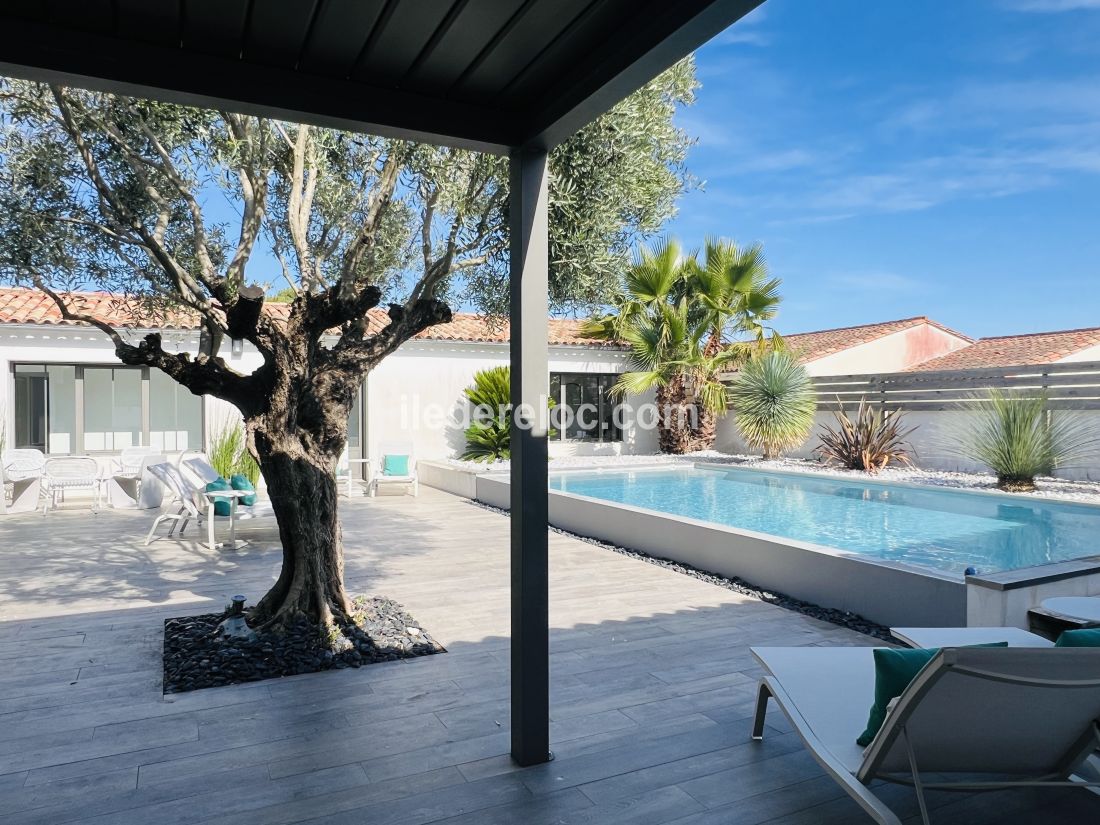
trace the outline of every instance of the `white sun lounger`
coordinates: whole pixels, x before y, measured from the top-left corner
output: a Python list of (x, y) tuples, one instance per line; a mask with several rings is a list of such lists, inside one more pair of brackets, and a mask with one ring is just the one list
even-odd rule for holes
[[(752, 737), (762, 739), (768, 698), (773, 697), (820, 766), (880, 825), (900, 825), (900, 819), (867, 787), (876, 779), (913, 786), (925, 824), (929, 823), (925, 789), (986, 790), (1043, 785), (1100, 786), (1100, 779), (1086, 762), (1100, 743), (1100, 648), (943, 648), (898, 699), (877, 736), (865, 750), (854, 741), (865, 726), (874, 691), (875, 679), (872, 648), (752, 648), (753, 654), (766, 673), (760, 684)], [(927, 780), (929, 774), (962, 774), (963, 781)]]

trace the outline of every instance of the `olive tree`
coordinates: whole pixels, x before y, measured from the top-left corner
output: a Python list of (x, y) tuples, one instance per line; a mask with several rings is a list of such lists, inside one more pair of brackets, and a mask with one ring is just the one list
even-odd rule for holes
[[(451, 319), (450, 303), (461, 301), (490, 313), (502, 311), (507, 274), (507, 159), (491, 155), (38, 83), (0, 79), (0, 278), (50, 295), (66, 319), (91, 324), (110, 338), (121, 363), (159, 369), (196, 395), (212, 395), (233, 404), (243, 416), (249, 451), (260, 464), (277, 518), (283, 552), (282, 574), (253, 610), (254, 623), (279, 629), (305, 617), (331, 630), (350, 620), (335, 479), (353, 399), (365, 374), (419, 331)], [(690, 139), (671, 122), (676, 106), (692, 101), (695, 73), (690, 59), (669, 70), (553, 152), (551, 160), (552, 299), (559, 308), (601, 302), (634, 238), (657, 229), (673, 212), (676, 196), (692, 183), (683, 166)], [(148, 329), (185, 314), (200, 323), (206, 345), (196, 354), (168, 351), (155, 331), (137, 340), (126, 324), (82, 312), (76, 293), (89, 287), (117, 293)], [(225, 338), (248, 341), (262, 355), (262, 366), (245, 375), (218, 355)], [(270, 313), (263, 308), (265, 290), (289, 289), (289, 311)]]

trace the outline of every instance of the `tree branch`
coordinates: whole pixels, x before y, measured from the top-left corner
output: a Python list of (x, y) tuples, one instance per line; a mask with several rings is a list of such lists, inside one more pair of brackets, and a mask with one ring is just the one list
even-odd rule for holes
[(115, 347), (116, 355), (122, 363), (132, 366), (148, 366), (158, 368), (196, 395), (210, 394), (234, 404), (246, 415), (262, 401), (262, 396), (253, 385), (251, 377), (242, 375), (229, 368), (221, 358), (200, 355), (192, 361), (189, 353), (169, 353), (164, 350), (160, 333), (150, 333), (136, 346), (127, 342), (116, 329), (96, 316), (72, 310), (62, 297), (36, 275), (33, 279), (36, 287), (52, 299), (65, 320), (89, 324), (108, 335)]

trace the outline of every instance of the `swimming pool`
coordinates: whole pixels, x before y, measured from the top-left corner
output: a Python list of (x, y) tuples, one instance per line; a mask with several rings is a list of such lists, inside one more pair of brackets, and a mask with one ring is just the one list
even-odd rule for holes
[(551, 489), (837, 549), (870, 559), (907, 564), (960, 576), (970, 566), (985, 574), (1094, 555), (1100, 545), (1100, 507), (1044, 500), (803, 474), (698, 466), (690, 468), (562, 473), (550, 476)]

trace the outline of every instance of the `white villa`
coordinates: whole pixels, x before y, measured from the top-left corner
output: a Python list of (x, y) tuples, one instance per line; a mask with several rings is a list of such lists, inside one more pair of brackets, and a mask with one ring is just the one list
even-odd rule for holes
[[(167, 453), (203, 448), (206, 436), (235, 412), (217, 398), (197, 398), (155, 369), (120, 366), (106, 335), (85, 325), (65, 321), (49, 297), (34, 290), (3, 288), (0, 295), (0, 421), (5, 421), (9, 447), (35, 447), (51, 454), (111, 455), (129, 446), (150, 446)], [(508, 363), (508, 329), (469, 314), (456, 314), (453, 322), (431, 328), (400, 348), (365, 379), (351, 422), (349, 452), (354, 459), (373, 455), (382, 440), (412, 441), (420, 459), (443, 459), (458, 456), (463, 450), (464, 391), (478, 370)], [(1032, 363), (1100, 360), (1100, 329), (974, 340), (925, 317), (788, 335), (786, 339), (814, 377)], [(581, 336), (577, 320), (551, 319), (549, 343), (550, 391), (558, 404), (574, 409), (586, 403), (598, 413), (561, 429), (551, 447), (552, 455), (649, 454), (657, 452), (656, 432), (638, 423), (636, 414), (644, 398), (626, 397), (620, 421), (613, 418), (609, 389), (627, 364), (623, 346)], [(151, 330), (124, 301), (107, 294), (90, 292), (80, 295), (81, 309), (104, 318), (137, 340)], [(198, 325), (184, 317), (159, 328), (167, 349), (199, 351)], [(220, 353), (237, 370), (248, 373), (261, 363), (259, 354), (246, 342), (231, 342)], [(716, 448), (729, 451), (742, 449), (731, 416), (720, 422)], [(267, 312), (283, 313), (287, 304), (267, 303)]]

